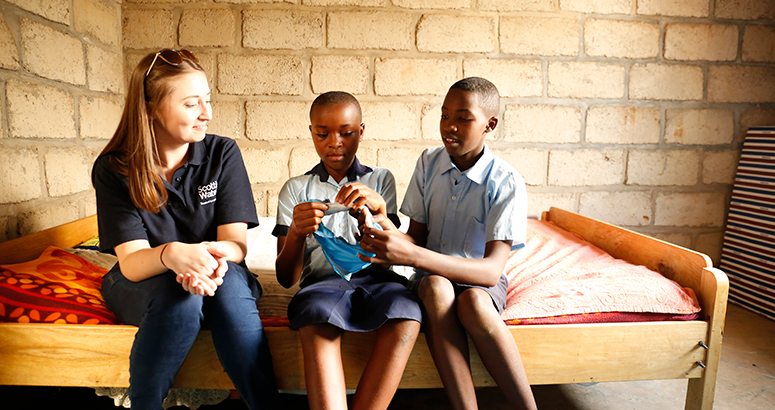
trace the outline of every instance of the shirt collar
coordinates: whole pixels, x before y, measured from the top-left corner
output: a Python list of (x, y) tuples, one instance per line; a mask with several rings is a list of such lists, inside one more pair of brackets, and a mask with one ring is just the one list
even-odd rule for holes
[(454, 169), (464, 175), (472, 181), (480, 185), (484, 182), (494, 157), (487, 144), (483, 144), (483, 153), (474, 165), (466, 171), (459, 171), (457, 167), (452, 160), (451, 156), (449, 155), (444, 156), (445, 158), (444, 168), (441, 173), (449, 172)]
[[(370, 167), (361, 164), (355, 156), (353, 163), (347, 173), (348, 182), (357, 181), (358, 177), (373, 171)], [(321, 160), (318, 164), (309, 171), (304, 174), (307, 175), (318, 175), (321, 182), (327, 182), (330, 175)]]
[(189, 143), (190, 154), (189, 158), (187, 162), (190, 165), (199, 165), (209, 160), (205, 151), (205, 146), (204, 140), (190, 144)]

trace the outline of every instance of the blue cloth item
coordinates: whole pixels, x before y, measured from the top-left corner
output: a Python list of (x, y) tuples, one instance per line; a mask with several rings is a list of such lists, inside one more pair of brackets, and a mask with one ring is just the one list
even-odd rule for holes
[[(326, 258), (336, 273), (344, 279), (349, 281), (353, 274), (368, 267), (372, 264), (362, 261), (357, 255), (361, 253), (369, 257), (374, 257), (375, 254), (363, 251), (359, 244), (351, 244), (337, 236), (323, 224), (319, 224), (319, 229), (314, 233), (320, 245)], [(379, 230), (383, 230), (379, 224), (374, 223), (373, 227)], [(364, 211), (370, 214), (368, 210), (364, 208)], [(345, 208), (343, 211), (349, 210)]]
[[(271, 234), (278, 237), (286, 236), (293, 219), (293, 211), (296, 205), (314, 199), (330, 201), (335, 198), (343, 186), (351, 182), (359, 182), (374, 190), (384, 198), (388, 217), (398, 227), (400, 223), (397, 214), (396, 195), (394, 178), (388, 169), (377, 167), (367, 167), (360, 164), (356, 158), (348, 173), (348, 177), (337, 181), (327, 173), (321, 162), (306, 174), (289, 179), (283, 186), (278, 196), (276, 224)], [(302, 272), (299, 282), (301, 287), (324, 278), (339, 277), (324, 253), (315, 235), (308, 235), (305, 242)], [(347, 213), (338, 211), (324, 218), (322, 223), (336, 236), (340, 237), (351, 244), (357, 244), (358, 228), (358, 221)]]

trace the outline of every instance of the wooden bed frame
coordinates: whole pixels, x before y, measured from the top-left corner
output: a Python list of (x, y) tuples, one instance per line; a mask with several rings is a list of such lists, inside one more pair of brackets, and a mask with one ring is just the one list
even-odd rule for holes
[[(712, 410), (727, 303), (728, 283), (726, 275), (713, 267), (708, 256), (618, 227), (556, 208), (552, 208), (541, 216), (568, 231), (577, 233), (615, 257), (646, 266), (695, 291), (702, 307), (701, 319), (693, 321), (557, 325), (533, 325), (509, 326), (518, 345), (531, 384), (553, 384), (664, 379), (689, 379), (685, 409)], [(128, 359), (136, 327), (119, 325), (72, 325), (0, 323), (0, 385), (128, 387)], [(36, 259), (47, 246), (71, 247), (97, 234), (96, 215), (0, 244), (0, 265)], [(203, 330), (175, 380), (175, 387), (190, 388), (234, 389), (216, 357), (209, 331)], [(298, 332), (285, 328), (266, 328), (270, 343), (279, 389), (304, 390), (303, 362)], [(442, 388), (441, 383), (421, 333), (401, 381), (400, 388)], [(347, 387), (354, 389), (373, 347), (373, 334), (347, 333), (342, 341)], [(283, 316), (294, 290), (286, 290), (276, 284), (273, 272), (258, 272), (266, 293), (258, 308), (264, 314)], [(471, 369), (476, 386), (495, 386), (471, 344)]]

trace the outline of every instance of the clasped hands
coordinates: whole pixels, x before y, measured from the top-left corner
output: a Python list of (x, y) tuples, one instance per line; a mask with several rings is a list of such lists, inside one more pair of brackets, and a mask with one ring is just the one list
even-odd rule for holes
[(194, 295), (207, 296), (213, 296), (219, 286), (223, 283), (223, 279), (228, 269), (226, 250), (216, 242), (203, 242), (196, 244), (189, 244), (178, 242), (171, 242), (166, 246), (171, 249), (165, 249), (164, 260), (167, 267), (175, 272), (177, 282), (181, 284), (184, 289)]

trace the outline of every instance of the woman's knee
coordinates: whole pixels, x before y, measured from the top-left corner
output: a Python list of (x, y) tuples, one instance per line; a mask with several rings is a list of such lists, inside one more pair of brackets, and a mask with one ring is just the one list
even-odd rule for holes
[(203, 297), (191, 294), (185, 291), (179, 292), (176, 291), (165, 294), (160, 294), (151, 300), (146, 311), (146, 316), (154, 316), (176, 318), (172, 320), (179, 320), (185, 318), (192, 320), (201, 320), (203, 316)]
[(252, 273), (248, 271), (240, 265), (229, 261), (228, 264), (228, 268), (223, 278), (223, 283), (216, 291), (216, 295), (220, 289), (227, 291), (221, 293), (232, 293), (249, 295), (258, 300), (261, 295), (260, 287), (257, 280)]

